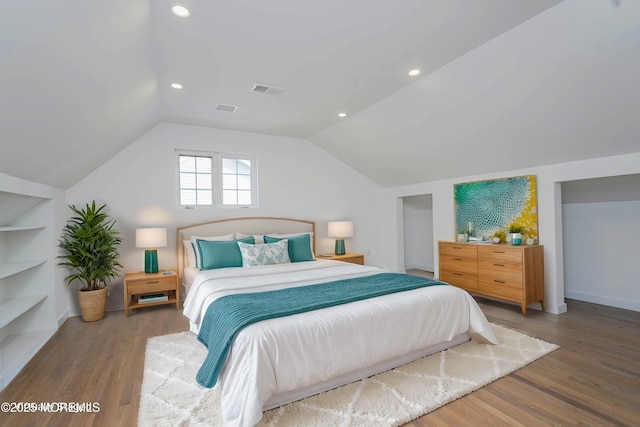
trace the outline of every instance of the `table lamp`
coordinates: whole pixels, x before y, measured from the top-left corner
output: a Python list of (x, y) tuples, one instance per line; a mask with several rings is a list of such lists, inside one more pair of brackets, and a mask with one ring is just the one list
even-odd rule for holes
[(136, 231), (136, 247), (141, 248), (145, 248), (145, 266), (144, 273), (158, 273), (158, 261), (156, 248), (167, 246), (167, 235), (166, 228), (138, 228)]
[(345, 245), (344, 238), (353, 237), (353, 222), (349, 221), (337, 221), (335, 222), (328, 222), (328, 237), (332, 237), (336, 238), (335, 245), (335, 255), (345, 255)]

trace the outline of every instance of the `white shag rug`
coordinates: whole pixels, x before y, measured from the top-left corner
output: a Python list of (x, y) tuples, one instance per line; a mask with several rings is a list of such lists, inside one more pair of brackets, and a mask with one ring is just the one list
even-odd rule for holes
[[(472, 341), (363, 380), (265, 412), (259, 425), (282, 426), (398, 426), (417, 418), (509, 374), (535, 360), (555, 350), (558, 346), (494, 324), (494, 330), (500, 345), (479, 344)], [(189, 331), (149, 339), (146, 347), (144, 372), (138, 419), (138, 426), (222, 426), (219, 388), (206, 389), (196, 384), (195, 375), (206, 355), (206, 350)]]

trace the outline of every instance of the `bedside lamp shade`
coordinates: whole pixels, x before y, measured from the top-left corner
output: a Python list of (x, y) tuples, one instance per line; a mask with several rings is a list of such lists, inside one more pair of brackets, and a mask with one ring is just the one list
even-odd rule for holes
[(141, 248), (145, 248), (145, 273), (158, 273), (158, 261), (156, 248), (167, 246), (167, 235), (166, 228), (138, 228), (136, 231), (136, 247)]
[(335, 247), (335, 255), (345, 255), (345, 247), (344, 238), (353, 237), (353, 222), (349, 221), (339, 221), (335, 222), (328, 222), (328, 237), (332, 237), (336, 238)]

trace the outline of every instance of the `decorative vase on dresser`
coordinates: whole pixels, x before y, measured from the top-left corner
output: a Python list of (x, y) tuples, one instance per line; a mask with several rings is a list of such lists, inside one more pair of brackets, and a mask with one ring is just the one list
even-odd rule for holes
[(439, 241), (439, 280), (443, 281), (466, 290), (471, 293), (517, 303), (521, 306), (522, 315), (526, 315), (527, 305), (539, 301), (544, 312), (544, 247), (540, 245), (528, 246), (515, 246), (504, 244), (482, 244)]

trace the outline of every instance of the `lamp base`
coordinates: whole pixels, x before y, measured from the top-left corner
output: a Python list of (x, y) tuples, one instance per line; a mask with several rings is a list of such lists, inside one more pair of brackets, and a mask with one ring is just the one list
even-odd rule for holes
[(144, 273), (158, 273), (158, 266), (157, 249), (145, 249), (145, 266)]
[(345, 244), (344, 239), (336, 239), (335, 244), (335, 254), (338, 255), (344, 255), (345, 253)]

